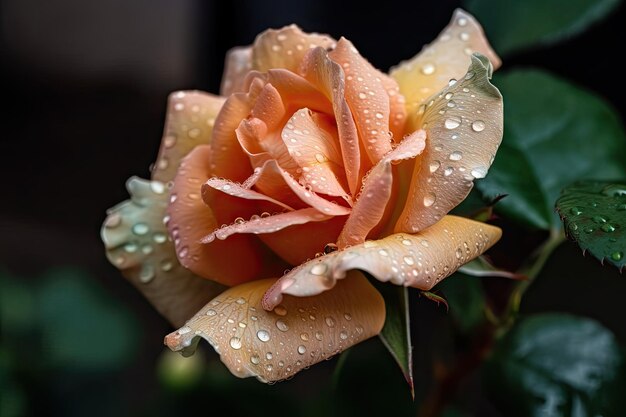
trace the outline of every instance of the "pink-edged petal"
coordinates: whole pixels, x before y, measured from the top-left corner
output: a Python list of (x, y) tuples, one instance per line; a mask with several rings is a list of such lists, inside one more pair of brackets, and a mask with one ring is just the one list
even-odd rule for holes
[(322, 221), (330, 219), (331, 216), (323, 214), (312, 208), (297, 210), (264, 217), (254, 216), (249, 220), (245, 220), (241, 218), (232, 224), (216, 229), (201, 239), (204, 244), (213, 242), (217, 239), (224, 240), (233, 235), (238, 234), (264, 234), (277, 232), (287, 227), (315, 221)]
[(501, 141), (503, 132), (503, 115), (502, 98), (499, 92), (489, 81), (491, 74), (491, 65), (485, 57), (476, 54), (472, 58), (472, 62), (466, 74), (455, 84), (446, 88), (435, 98), (422, 108), (423, 112), (419, 123), (427, 130), (428, 138), (426, 148), (420, 160), (415, 166), (403, 211), (396, 223), (395, 231), (412, 233), (423, 229), (435, 223), (463, 200), (472, 188), (474, 179), (482, 178), (486, 175)]
[(302, 60), (308, 50), (315, 47), (330, 48), (335, 47), (336, 41), (328, 36), (314, 33), (310, 34), (304, 33), (300, 28), (295, 25), (291, 25), (278, 29), (269, 29), (257, 36), (252, 47), (252, 63), (253, 69), (264, 72), (274, 68), (282, 68), (287, 69), (293, 72), (297, 71)]
[(286, 297), (283, 304), (273, 312), (264, 311), (261, 306), (261, 300), (265, 291), (273, 284), (274, 280), (256, 281), (229, 289), (209, 303), (180, 329), (166, 336), (165, 343), (171, 350), (180, 351), (185, 356), (192, 355), (196, 347), (195, 338), (205, 338), (220, 356), (222, 361), (235, 376), (242, 378), (253, 376), (263, 382), (273, 382), (286, 379), (314, 364), (337, 354), (353, 345), (378, 334), (382, 329), (385, 319), (385, 305), (381, 296), (361, 273), (354, 272), (350, 278), (338, 284), (334, 290), (315, 297), (305, 298)]
[(352, 200), (338, 179), (344, 175), (343, 162), (334, 124), (330, 124), (323, 114), (315, 113), (306, 108), (297, 111), (289, 120), (282, 132), (282, 139), (289, 153), (302, 172), (300, 182), (309, 187), (315, 192), (333, 196), (341, 197), (351, 204)]
[(398, 65), (390, 71), (390, 75), (399, 83), (401, 93), (405, 96), (409, 116), (413, 119), (420, 105), (424, 103), (429, 97), (434, 95), (449, 84), (453, 80), (457, 80), (463, 76), (471, 62), (470, 57), (475, 52), (485, 55), (496, 69), (500, 66), (500, 60), (490, 46), (479, 23), (471, 15), (460, 9), (456, 9), (450, 23), (437, 38), (434, 42), (427, 46), (413, 58)]
[(206, 181), (205, 185), (219, 191), (231, 196), (243, 199), (252, 200), (257, 200), (266, 201), (277, 205), (286, 210), (293, 211), (293, 208), (286, 204), (249, 188), (255, 183), (250, 180), (248, 186), (220, 178), (211, 178)]
[[(170, 202), (167, 208), (168, 217), (167, 222), (169, 233), (174, 242), (178, 259), (181, 264), (198, 275), (226, 285), (234, 285), (274, 273), (280, 264), (260, 241), (254, 237), (241, 235), (224, 242), (217, 242), (212, 247), (199, 243), (202, 237), (219, 227), (214, 210), (221, 208), (206, 206), (201, 197), (201, 188), (209, 174), (210, 147), (204, 145), (196, 148), (183, 160), (171, 190)], [(220, 200), (224, 202), (223, 214), (235, 216), (241, 215), (246, 216), (256, 212), (256, 208), (252, 201), (230, 197), (222, 194)], [(242, 256), (247, 262), (239, 262)]]
[(369, 157), (373, 164), (382, 159), (391, 149), (391, 135), (389, 127), (390, 102), (387, 90), (382, 83), (382, 78), (387, 76), (376, 69), (366, 60), (362, 57), (352, 43), (344, 38), (340, 38), (336, 48), (328, 54), (332, 60), (342, 66), (345, 77), (345, 96), (354, 116), (359, 135)]
[(123, 275), (135, 286), (139, 289), (154, 307), (175, 326), (180, 326), (193, 315), (196, 310), (225, 289), (221, 285), (204, 279), (187, 270), (178, 262), (173, 244), (168, 237), (168, 233), (163, 221), (169, 196), (166, 186), (161, 182), (144, 180), (134, 177), (126, 183), (131, 199), (111, 208), (101, 230), (101, 236), (106, 248), (106, 254), (111, 263), (122, 271)]
[(244, 181), (252, 172), (249, 158), (242, 148), (237, 138), (236, 131), (242, 120), (246, 119), (250, 113), (257, 98), (263, 89), (264, 82), (261, 78), (255, 77), (250, 80), (248, 93), (234, 93), (225, 102), (216, 119), (212, 137), (210, 144), (212, 149), (210, 165), (211, 170), (214, 175), (240, 182)]
[(337, 122), (339, 140), (345, 173), (351, 194), (356, 195), (360, 185), (361, 171), (369, 169), (370, 165), (362, 166), (362, 161), (358, 133), (353, 116), (345, 96), (345, 77), (340, 65), (330, 59), (325, 49), (321, 48), (313, 48), (305, 57), (302, 63), (301, 72), (305, 78), (320, 90), (332, 102), (334, 115)]
[(220, 95), (226, 97), (236, 92), (242, 92), (246, 75), (251, 69), (252, 50), (251, 47), (236, 47), (229, 50), (226, 55), (225, 65), (220, 90)]
[(446, 216), (434, 225), (416, 234), (395, 234), (380, 240), (367, 241), (362, 244), (315, 259), (286, 274), (270, 288), (264, 297), (262, 306), (267, 310), (271, 310), (281, 303), (285, 294), (303, 297), (313, 296), (333, 288), (338, 281), (346, 278), (348, 271), (356, 269), (368, 272), (379, 281), (414, 287), (424, 290), (429, 290), (440, 281), (454, 272), (461, 266), (480, 255), (498, 241), (502, 231), (496, 227), (464, 218), (453, 216)]
[(426, 134), (422, 129), (408, 136), (394, 149), (387, 154), (370, 172), (364, 182), (363, 188), (343, 229), (337, 242), (340, 249), (352, 245), (356, 245), (364, 242), (368, 234), (380, 221), (383, 217), (392, 192), (393, 179), (392, 164), (400, 161), (414, 158), (421, 153), (425, 146)]
[(224, 103), (224, 98), (198, 91), (180, 91), (171, 94), (168, 99), (167, 116), (162, 142), (158, 157), (152, 172), (152, 179), (158, 181), (165, 182), (173, 180), (181, 160), (196, 146), (209, 143), (217, 116)]
[(270, 69), (267, 74), (267, 82), (276, 88), (281, 96), (289, 114), (291, 114), (297, 110), (306, 107), (314, 111), (330, 114), (333, 114), (333, 109), (331, 101), (327, 97), (308, 81), (299, 75), (284, 69)]

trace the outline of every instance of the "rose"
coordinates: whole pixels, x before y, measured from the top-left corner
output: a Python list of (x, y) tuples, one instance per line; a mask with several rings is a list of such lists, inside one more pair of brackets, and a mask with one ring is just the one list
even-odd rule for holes
[[(489, 82), (493, 65), (499, 63), (474, 18), (459, 10), (443, 33), (412, 60), (402, 63), (387, 76), (372, 67), (344, 37), (337, 42), (327, 36), (302, 33), (295, 25), (262, 33), (249, 48), (236, 48), (229, 53), (220, 97), (198, 92), (181, 92), (171, 95), (163, 143), (150, 181), (131, 179), (128, 186), (132, 199), (112, 209), (101, 232), (110, 258), (174, 325), (187, 324), (166, 337), (166, 345), (175, 350), (188, 351), (195, 336), (205, 337), (216, 349), (235, 376), (255, 376), (264, 381), (277, 381), (380, 332), (385, 318), (385, 302), (360, 271), (366, 271), (379, 280), (426, 290), (490, 247), (500, 236), (499, 228), (446, 214), (467, 196), (475, 178), (484, 178), (502, 137), (502, 106), (500, 93)], [(276, 280), (283, 270), (296, 267)], [(233, 287), (225, 291), (218, 283)]]

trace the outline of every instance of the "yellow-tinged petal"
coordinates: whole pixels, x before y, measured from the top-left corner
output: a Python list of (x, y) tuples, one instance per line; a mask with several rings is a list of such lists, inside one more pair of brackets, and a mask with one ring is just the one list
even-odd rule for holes
[(390, 74), (398, 83), (400, 87), (400, 92), (404, 95), (409, 116), (409, 125), (415, 122), (415, 115), (419, 107), (426, 100), (437, 93), (446, 86), (452, 79), (456, 80), (463, 76), (470, 62), (470, 57), (474, 52), (478, 52), (488, 57), (496, 70), (500, 64), (500, 60), (490, 46), (479, 23), (471, 15), (460, 9), (456, 9), (450, 23), (437, 38), (434, 42), (424, 47), (422, 51), (413, 58), (391, 69)]
[(252, 48), (250, 47), (236, 47), (229, 50), (226, 56), (224, 71), (220, 88), (220, 95), (226, 97), (236, 92), (244, 92), (244, 84), (247, 73), (251, 70)]
[(302, 60), (308, 50), (315, 47), (332, 48), (336, 45), (336, 41), (328, 36), (314, 33), (310, 34), (304, 33), (300, 28), (295, 25), (291, 25), (278, 29), (269, 29), (257, 36), (252, 47), (252, 69), (264, 72), (276, 68), (284, 68), (296, 73)]
[(482, 178), (486, 175), (501, 141), (503, 132), (503, 115), (502, 98), (499, 92), (489, 81), (491, 74), (491, 66), (486, 58), (477, 54), (472, 57), (472, 62), (466, 74), (455, 84), (446, 88), (435, 98), (422, 108), (424, 112), (419, 123), (428, 133), (426, 147), (419, 161), (415, 165), (404, 208), (395, 227), (395, 231), (414, 233), (435, 223), (463, 200), (472, 188), (474, 179)]
[(494, 226), (455, 216), (446, 216), (434, 225), (416, 234), (401, 233), (392, 235), (380, 240), (370, 241), (314, 259), (291, 271), (276, 282), (268, 291), (263, 300), (263, 307), (270, 311), (282, 302), (284, 294), (302, 297), (314, 296), (330, 289), (347, 277), (348, 272), (356, 269), (368, 272), (380, 281), (429, 290), (440, 281), (454, 272), (461, 266), (480, 255), (498, 241), (501, 235), (501, 230)]
[(166, 336), (164, 343), (174, 351), (182, 351), (183, 355), (191, 355), (195, 349), (195, 339), (201, 337), (209, 341), (231, 372), (241, 378), (253, 376), (266, 383), (286, 379), (303, 369), (332, 356), (380, 332), (385, 320), (385, 305), (381, 296), (360, 272), (355, 271), (350, 274), (350, 278), (338, 284), (334, 290), (314, 297), (302, 298), (287, 297), (271, 313), (262, 309), (261, 302), (264, 293), (276, 280), (270, 279), (256, 281), (230, 288), (210, 302), (180, 329)]
[(167, 116), (163, 137), (159, 154), (152, 173), (152, 179), (157, 181), (166, 182), (173, 180), (175, 176), (181, 161), (192, 149), (201, 144), (209, 144), (216, 117), (223, 105), (225, 98), (198, 91), (180, 91), (171, 94), (168, 101)]
[(111, 208), (101, 230), (101, 236), (106, 248), (106, 254), (111, 263), (121, 270), (125, 277), (142, 292), (155, 308), (175, 326), (179, 326), (191, 317), (199, 308), (225, 288), (218, 284), (199, 277), (183, 267), (178, 262), (173, 243), (169, 240), (167, 229), (163, 222), (169, 195), (164, 184), (156, 181), (148, 181), (133, 177), (128, 181), (127, 186), (131, 199)]

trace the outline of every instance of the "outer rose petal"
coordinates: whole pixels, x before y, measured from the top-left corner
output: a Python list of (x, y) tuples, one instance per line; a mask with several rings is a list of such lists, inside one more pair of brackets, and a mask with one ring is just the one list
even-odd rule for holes
[(425, 47), (420, 53), (410, 60), (403, 62), (396, 67), (391, 69), (390, 74), (400, 85), (400, 91), (406, 99), (407, 110), (412, 122), (415, 122), (414, 117), (419, 105), (443, 88), (448, 85), (451, 79), (458, 79), (464, 75), (466, 69), (470, 63), (470, 57), (475, 51), (487, 56), (496, 70), (500, 65), (500, 60), (491, 48), (479, 23), (470, 15), (461, 9), (456, 9), (450, 23), (433, 43)]
[(284, 68), (296, 73), (304, 56), (309, 49), (316, 47), (331, 48), (335, 46), (336, 42), (335, 40), (325, 35), (315, 34), (309, 34), (302, 32), (300, 28), (295, 25), (290, 25), (277, 30), (273, 29), (269, 29), (257, 36), (252, 47), (252, 61), (253, 69), (263, 72), (276, 68)]
[(339, 248), (343, 250), (346, 246), (359, 244), (364, 242), (368, 234), (382, 219), (392, 192), (393, 177), (392, 172), (392, 163), (414, 158), (421, 153), (425, 145), (426, 134), (424, 130), (419, 130), (406, 138), (394, 149), (387, 154), (368, 174), (361, 193), (337, 241)]
[(163, 222), (169, 195), (163, 183), (143, 180), (133, 177), (126, 183), (131, 199), (111, 208), (101, 230), (101, 236), (106, 248), (107, 257), (146, 297), (157, 310), (175, 326), (179, 326), (191, 317), (195, 311), (224, 289), (221, 285), (201, 278), (181, 266), (177, 259), (173, 244), (168, 238), (167, 230)]
[(284, 294), (306, 297), (317, 295), (334, 287), (336, 283), (346, 277), (347, 272), (354, 269), (366, 271), (381, 281), (428, 290), (455, 271), (465, 263), (475, 258), (491, 247), (501, 237), (501, 230), (494, 226), (455, 216), (446, 216), (436, 224), (416, 234), (395, 234), (380, 240), (366, 242), (342, 251), (338, 251), (311, 261), (285, 275), (271, 287), (263, 298), (263, 307), (267, 310), (271, 310), (281, 303)]
[(378, 334), (381, 330), (385, 320), (385, 307), (383, 299), (363, 275), (355, 271), (348, 280), (339, 283), (334, 290), (315, 297), (303, 298), (286, 297), (283, 304), (273, 312), (264, 311), (261, 307), (261, 299), (265, 291), (275, 282), (271, 279), (252, 282), (229, 289), (209, 303), (181, 328), (165, 337), (165, 344), (175, 351), (180, 351), (187, 356), (194, 352), (196, 345), (193, 340), (201, 337), (209, 341), (233, 375), (243, 378), (254, 376), (264, 383), (286, 379), (303, 369), (332, 356), (359, 342)]
[[(201, 276), (226, 285), (234, 285), (254, 279), (270, 276), (284, 268), (259, 240), (252, 236), (236, 236), (224, 242), (220, 241), (210, 246), (200, 243), (200, 239), (220, 227), (211, 208), (205, 205), (200, 195), (202, 184), (207, 180), (209, 173), (210, 147), (205, 145), (195, 148), (183, 161), (175, 179), (167, 212), (169, 216), (168, 227), (170, 234), (174, 240), (179, 261), (187, 268)], [(242, 212), (253, 213), (257, 210), (248, 200), (238, 199), (223, 195), (222, 200), (229, 200), (228, 205), (233, 213)], [(240, 262), (243, 257), (247, 262)], [(251, 206), (247, 209), (244, 205)]]
[(491, 66), (486, 58), (477, 54), (472, 57), (472, 63), (466, 75), (455, 84), (445, 89), (425, 107), (423, 118), (420, 122), (428, 132), (427, 146), (421, 158), (415, 166), (405, 206), (395, 227), (396, 232), (415, 232), (432, 225), (462, 201), (472, 188), (474, 179), (484, 177), (495, 156), (496, 151), (502, 139), (503, 125), (502, 97), (499, 92), (489, 81), (491, 74)]
[(168, 102), (167, 117), (160, 151), (152, 173), (152, 179), (164, 182), (173, 180), (181, 160), (196, 146), (209, 143), (216, 117), (225, 102), (224, 98), (197, 91), (180, 91), (170, 94)]
[(243, 92), (243, 88), (246, 75), (251, 69), (252, 49), (251, 47), (236, 47), (229, 50), (226, 56), (225, 66), (220, 89), (220, 95), (226, 97), (236, 92)]
[(341, 38), (334, 50), (328, 54), (331, 59), (341, 65), (346, 76), (345, 96), (354, 116), (361, 140), (372, 163), (376, 163), (391, 150), (389, 123), (390, 110), (389, 97), (386, 89), (383, 85), (381, 79), (387, 76), (376, 69), (360, 55), (355, 47), (346, 38)]

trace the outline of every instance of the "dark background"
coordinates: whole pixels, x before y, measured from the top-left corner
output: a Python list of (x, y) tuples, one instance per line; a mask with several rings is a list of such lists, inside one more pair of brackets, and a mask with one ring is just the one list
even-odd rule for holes
[[(250, 44), (259, 31), (295, 22), (305, 30), (348, 37), (375, 66), (384, 70), (414, 55), (446, 25), (459, 1), (385, 1), (376, 7), (355, 1), (261, 1), (139, 0), (135, 1), (27, 0), (0, 1), (1, 33), (2, 132), (0, 136), (0, 174), (3, 190), (0, 194), (0, 270), (29, 286), (35, 286), (55, 267), (77, 268), (112, 308), (127, 312), (137, 334), (134, 347), (118, 370), (101, 372), (18, 368), (13, 374), (29, 415), (94, 415), (173, 415), (204, 407), (204, 414), (222, 408), (234, 415), (266, 414), (299, 409), (301, 414), (313, 415), (324, 405), (340, 411), (381, 413), (392, 405), (403, 413), (413, 409), (401, 376), (376, 340), (354, 351), (339, 382), (331, 378), (334, 361), (311, 369), (292, 381), (268, 388), (253, 381), (237, 381), (227, 376), (208, 349), (202, 366), (211, 375), (191, 387), (177, 381), (162, 355), (162, 338), (171, 328), (106, 260), (98, 232), (106, 209), (128, 197), (123, 184), (130, 175), (149, 176), (148, 167), (156, 157), (164, 119), (167, 94), (177, 89), (201, 89), (217, 94), (225, 52), (233, 46)], [(614, 61), (624, 52), (626, 12), (623, 2), (617, 11), (585, 33), (558, 46), (519, 53), (505, 60), (503, 69), (519, 66), (539, 66), (605, 97), (624, 118), (626, 110), (622, 67)], [(600, 307), (604, 303), (594, 284), (552, 266), (552, 281), (540, 280), (527, 299), (527, 309), (583, 312), (602, 320), (625, 342), (626, 332), (618, 320)], [(431, 330), (446, 314), (434, 304), (415, 305), (419, 319), (414, 324), (418, 375), (430, 373), (426, 346), (441, 337)], [(582, 257), (569, 242), (555, 256), (569, 259), (570, 267), (597, 278), (602, 286), (605, 273), (594, 260)], [(477, 415), (498, 415), (486, 401), (476, 400)], [(417, 381), (418, 394), (427, 388), (428, 376)]]

